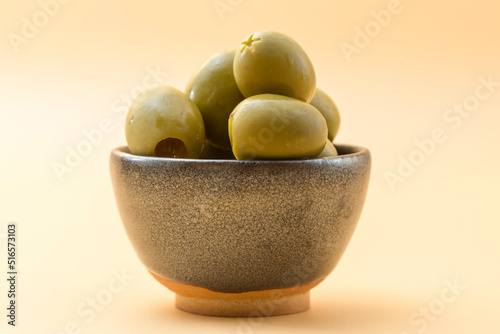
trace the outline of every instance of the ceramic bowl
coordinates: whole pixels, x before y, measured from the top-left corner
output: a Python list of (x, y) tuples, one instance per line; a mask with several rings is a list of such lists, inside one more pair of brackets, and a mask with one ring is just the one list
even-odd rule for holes
[(303, 160), (256, 161), (172, 159), (131, 155), (126, 147), (113, 149), (110, 159), (111, 175), (117, 204), (125, 230), (139, 258), (153, 277), (176, 294), (176, 307), (194, 313), (219, 316), (264, 316), (296, 313), (308, 309), (310, 305), (309, 290), (323, 280), (336, 266), (352, 236), (360, 216), (368, 187), (371, 161), (369, 151), (365, 148), (347, 145), (337, 145), (339, 157)]

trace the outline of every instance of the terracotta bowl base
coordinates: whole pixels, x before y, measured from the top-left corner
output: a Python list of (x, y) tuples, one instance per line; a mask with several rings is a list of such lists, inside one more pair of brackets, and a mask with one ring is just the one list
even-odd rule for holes
[(310, 289), (320, 283), (321, 279), (308, 284), (289, 288), (264, 290), (238, 293), (225, 293), (212, 291), (201, 287), (187, 285), (169, 280), (150, 272), (153, 277), (163, 285), (172, 291), (176, 294), (175, 303), (176, 307), (186, 312), (203, 315), (227, 317), (263, 317), (292, 314), (307, 311), (310, 307)]

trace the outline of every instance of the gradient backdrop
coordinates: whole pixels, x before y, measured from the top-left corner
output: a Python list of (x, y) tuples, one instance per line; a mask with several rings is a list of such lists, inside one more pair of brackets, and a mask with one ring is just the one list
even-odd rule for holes
[[(23, 0), (14, 2), (2, 1), (0, 8), (0, 257), (3, 276), (7, 276), (6, 251), (7, 223), (18, 223), (18, 268), (17, 327), (7, 326), (7, 281), (0, 279), (1, 333), (393, 333), (498, 333), (500, 329), (498, 314), (500, 296), (498, 258), (500, 254), (499, 238), (500, 104), (500, 3), (493, 0), (400, 0), (346, 1), (222, 0), (172, 1)], [(174, 309), (174, 294), (157, 284), (137, 259), (122, 228), (110, 182), (108, 163), (110, 149), (125, 144), (122, 115), (142, 85), (167, 84), (183, 89), (194, 70), (212, 54), (238, 44), (247, 35), (258, 30), (277, 30), (289, 35), (302, 45), (315, 65), (319, 85), (335, 99), (343, 118), (337, 141), (369, 147), (373, 157), (372, 177), (366, 204), (355, 235), (337, 269), (312, 292), (312, 309), (302, 314), (264, 319), (230, 319), (196, 316)], [(78, 149), (86, 154), (80, 159), (67, 156)], [(91, 147), (85, 144), (87, 134), (94, 134)]]

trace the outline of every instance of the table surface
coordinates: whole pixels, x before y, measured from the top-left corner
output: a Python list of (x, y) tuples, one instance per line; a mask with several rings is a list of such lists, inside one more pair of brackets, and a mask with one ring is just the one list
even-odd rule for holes
[[(379, 1), (341, 2), (229, 1), (164, 2), (72, 1), (65, 4), (57, 1), (25, 1), (8, 4), (0, 13), (2, 44), (0, 55), (0, 156), (0, 259), (1, 263), (0, 300), (4, 314), (8, 304), (7, 225), (16, 222), (16, 328), (7, 324), (7, 316), (1, 316), (2, 333), (330, 333), (500, 333), (499, 306), (499, 179), (500, 66), (498, 3), (475, 1)], [(374, 159), (369, 190), (361, 219), (345, 254), (334, 272), (311, 292), (311, 310), (295, 315), (256, 319), (204, 317), (183, 312), (174, 308), (174, 294), (157, 283), (138, 260), (121, 225), (109, 177), (108, 158), (112, 148), (126, 144), (122, 120), (132, 97), (145, 86), (167, 84), (183, 89), (195, 69), (212, 54), (236, 44), (252, 31), (277, 30), (289, 34), (302, 45), (315, 65), (318, 85), (335, 99), (343, 118), (337, 142), (368, 146)]]

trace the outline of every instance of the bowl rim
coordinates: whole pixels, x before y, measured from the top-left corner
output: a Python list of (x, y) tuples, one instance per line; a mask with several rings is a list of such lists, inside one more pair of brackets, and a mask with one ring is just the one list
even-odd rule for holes
[(369, 150), (363, 146), (346, 144), (339, 144), (335, 143), (334, 145), (338, 151), (347, 152), (347, 153), (336, 156), (320, 158), (302, 159), (288, 159), (248, 160), (226, 159), (198, 159), (178, 158), (174, 158), (150, 156), (135, 155), (130, 153), (128, 146), (120, 146), (112, 149), (111, 154), (127, 160), (142, 161), (146, 162), (147, 161), (178, 163), (189, 163), (193, 164), (200, 163), (205, 164), (210, 163), (241, 164), (246, 164), (250, 163), (255, 164), (289, 164), (312, 163), (317, 163), (323, 161), (348, 159), (353, 157), (357, 157), (370, 154)]

